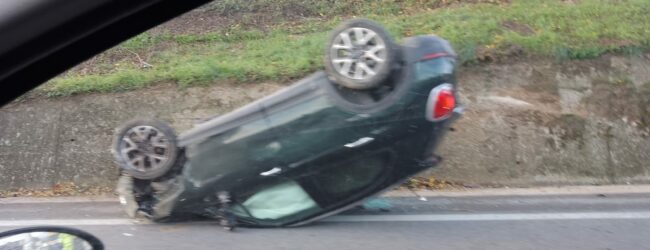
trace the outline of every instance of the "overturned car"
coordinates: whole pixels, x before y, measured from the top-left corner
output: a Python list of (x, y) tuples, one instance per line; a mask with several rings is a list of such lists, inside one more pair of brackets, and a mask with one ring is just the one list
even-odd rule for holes
[(391, 188), (412, 176), (437, 164), (441, 158), (432, 153), (451, 122), (463, 112), (456, 101), (455, 54), (447, 41), (435, 36), (406, 37), (398, 46), (380, 25), (366, 19), (355, 19), (343, 23), (332, 32), (325, 49), (325, 71), (319, 71), (278, 92), (226, 114), (205, 121), (178, 136), (166, 123), (152, 119), (134, 119), (117, 129), (112, 150), (121, 172), (118, 188), (120, 199), (130, 216), (142, 215), (156, 221), (166, 221), (198, 216), (220, 219), (225, 227), (231, 229), (235, 224), (260, 227), (297, 226), (352, 208), (372, 196)]

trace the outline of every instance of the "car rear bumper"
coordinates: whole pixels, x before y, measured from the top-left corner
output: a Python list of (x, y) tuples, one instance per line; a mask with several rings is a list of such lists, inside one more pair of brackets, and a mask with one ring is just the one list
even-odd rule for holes
[(453, 111), (452, 116), (449, 121), (451, 124), (451, 122), (455, 122), (458, 119), (464, 114), (464, 110), (465, 110), (464, 106), (460, 105), (459, 105), (455, 107)]
[(449, 118), (445, 120), (443, 124), (432, 132), (433, 133), (432, 138), (425, 148), (425, 153), (422, 157), (418, 162), (419, 167), (424, 168), (436, 167), (443, 157), (434, 154), (436, 148), (441, 140), (444, 136), (448, 127), (461, 117), (464, 112), (464, 107), (459, 105), (454, 109), (452, 114)]

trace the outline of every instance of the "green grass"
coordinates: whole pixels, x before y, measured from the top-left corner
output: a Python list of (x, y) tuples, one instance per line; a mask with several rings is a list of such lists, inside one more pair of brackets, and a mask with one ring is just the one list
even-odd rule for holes
[(246, 41), (241, 49), (227, 44), (219, 44), (207, 45), (175, 52), (161, 53), (152, 63), (155, 67), (144, 69), (138, 69), (131, 66), (126, 66), (112, 73), (100, 75), (70, 75), (55, 79), (45, 87), (46, 94), (50, 96), (63, 96), (77, 93), (90, 92), (104, 92), (130, 90), (159, 82), (173, 81), (182, 87), (186, 86), (210, 83), (222, 79), (228, 79), (240, 82), (249, 82), (265, 80), (285, 80), (289, 78), (302, 75), (317, 68), (321, 63), (321, 47), (325, 34), (318, 33), (305, 36), (289, 36), (279, 34), (263, 39)]
[[(478, 60), (478, 50), (494, 54), (513, 45), (520, 47), (528, 54), (564, 60), (593, 58), (609, 52), (632, 54), (643, 52), (650, 47), (650, 3), (646, 0), (581, 0), (574, 4), (563, 3), (557, 0), (513, 0), (511, 4), (469, 4), (439, 9), (414, 8), (425, 2), (431, 5), (439, 1), (413, 0), (402, 1), (390, 0), (379, 0), (366, 4), (361, 1), (351, 1), (350, 14), (360, 13), (385, 25), (396, 38), (421, 34), (436, 34), (450, 41), (459, 54), (462, 63), (471, 63)], [(327, 12), (331, 17), (303, 22), (298, 25), (281, 23), (268, 30), (243, 28), (237, 26), (211, 33), (178, 35), (162, 34), (153, 35), (145, 33), (121, 44), (121, 48), (132, 50), (143, 50), (164, 42), (172, 44), (171, 48), (157, 53), (148, 61), (155, 67), (142, 69), (123, 62), (105, 74), (89, 75), (72, 71), (49, 82), (41, 91), (50, 96), (60, 96), (88, 92), (107, 92), (133, 89), (161, 82), (173, 82), (181, 86), (210, 84), (223, 80), (239, 82), (251, 82), (271, 80), (280, 81), (300, 77), (322, 67), (322, 52), (327, 32), (341, 20), (337, 15), (345, 15), (343, 2), (334, 1), (329, 12), (326, 6), (314, 6), (314, 12)], [(513, 22), (528, 28), (532, 32), (522, 33), (503, 27), (503, 22)], [(219, 11), (232, 11), (234, 0), (229, 0), (212, 7)], [(284, 0), (280, 3), (295, 1), (308, 2), (308, 0)], [(258, 5), (271, 0), (254, 0)], [(255, 11), (256, 6), (239, 11)]]
[[(274, 18), (285, 18), (288, 16), (308, 16), (331, 17), (353, 14), (365, 14), (394, 15), (422, 8), (423, 6), (430, 7), (440, 6), (447, 2), (465, 2), (468, 0), (376, 0), (372, 1), (364, 0), (223, 0), (212, 2), (206, 6), (207, 9), (216, 11), (223, 15), (230, 15), (252, 13), (263, 13)], [(504, 0), (480, 0), (472, 2), (480, 2), (495, 3)]]

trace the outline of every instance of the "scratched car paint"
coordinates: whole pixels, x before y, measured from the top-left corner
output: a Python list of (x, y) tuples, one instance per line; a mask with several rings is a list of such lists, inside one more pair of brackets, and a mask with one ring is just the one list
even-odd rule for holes
[(116, 130), (113, 152), (121, 170), (118, 191), (127, 213), (132, 216), (141, 215), (160, 222), (200, 217), (219, 219), (226, 228), (231, 229), (236, 225), (263, 227), (298, 226), (349, 209), (369, 198), (395, 186), (412, 176), (437, 165), (441, 158), (433, 153), (445, 134), (450, 123), (462, 113), (462, 108), (456, 101), (455, 53), (446, 40), (432, 35), (405, 38), (398, 46), (380, 25), (365, 19), (354, 19), (342, 24), (332, 32), (324, 51), (325, 70), (316, 72), (278, 92), (226, 114), (209, 119), (178, 135), (166, 123), (154, 119), (136, 118)]

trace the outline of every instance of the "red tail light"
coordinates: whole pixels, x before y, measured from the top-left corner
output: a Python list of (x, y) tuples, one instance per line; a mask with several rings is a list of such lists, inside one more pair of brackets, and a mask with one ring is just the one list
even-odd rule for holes
[(450, 117), (455, 107), (455, 97), (453, 93), (453, 85), (445, 83), (436, 87), (431, 91), (428, 99), (427, 108), (426, 118), (431, 121), (439, 121)]
[(439, 53), (434, 53), (428, 54), (424, 56), (419, 60), (422, 61), (430, 60), (442, 57), (449, 56), (449, 54), (442, 52), (437, 52)]

